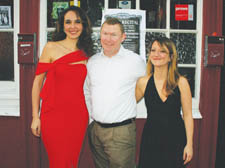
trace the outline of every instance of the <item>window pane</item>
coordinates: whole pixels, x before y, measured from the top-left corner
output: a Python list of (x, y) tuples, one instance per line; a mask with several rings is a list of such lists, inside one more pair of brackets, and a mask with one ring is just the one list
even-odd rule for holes
[(59, 14), (66, 8), (68, 8), (70, 3), (70, 0), (48, 0), (47, 3), (47, 26), (50, 27), (55, 27), (55, 24)]
[(52, 41), (53, 31), (48, 31), (47, 34), (47, 41)]
[(96, 27), (101, 26), (102, 10), (103, 12), (104, 6), (104, 0), (82, 0), (80, 6), (81, 4), (81, 8), (85, 10), (91, 21), (92, 25), (92, 26)]
[[(99, 31), (93, 31), (92, 36), (93, 42), (94, 48), (93, 46), (94, 53), (100, 52), (101, 50), (100, 35)], [(53, 31), (48, 31), (47, 34), (47, 41), (52, 41), (52, 39)]]
[(196, 34), (186, 33), (171, 33), (170, 36), (171, 40), (175, 43), (178, 54), (178, 63), (181, 64), (195, 64), (196, 62)]
[[(101, 24), (102, 11), (104, 8), (104, 0), (81, 0), (83, 1), (79, 1), (80, 5), (81, 8), (85, 11), (86, 11), (90, 19), (93, 26), (100, 26)], [(55, 27), (56, 22), (59, 14), (66, 8), (67, 8), (75, 2), (72, 0), (48, 0), (47, 5), (47, 26), (50, 27)]]
[(146, 60), (148, 60), (148, 57), (149, 47), (154, 40), (159, 37), (166, 37), (166, 34), (162, 33), (157, 33), (159, 32), (155, 33), (157, 32), (146, 32), (145, 42), (146, 50)]
[(179, 67), (178, 70), (179, 68), (179, 73), (187, 78), (191, 89), (192, 97), (196, 96), (195, 95), (195, 68), (183, 68)]
[(0, 80), (3, 81), (14, 81), (14, 50), (13, 45), (14, 47), (13, 36), (13, 32), (0, 32), (0, 44), (4, 44), (5, 45), (0, 45)]
[(145, 10), (146, 10), (146, 27), (149, 28), (166, 28), (166, 0), (141, 0), (140, 3), (140, 9)]
[(136, 0), (108, 0), (109, 6), (109, 8), (118, 8), (131, 9), (135, 9), (136, 7)]
[(196, 13), (197, 7), (197, 5), (196, 0), (171, 0), (170, 9), (170, 28), (175, 29), (196, 29), (196, 19), (197, 11)]
[[(13, 20), (14, 22), (13, 15), (13, 0), (1, 0), (0, 3), (0, 28), (13, 28)], [(3, 7), (6, 6), (6, 8)]]
[[(92, 34), (93, 43), (94, 47), (93, 46), (94, 53), (100, 52), (101, 50), (100, 35), (99, 31), (94, 31)], [(47, 41), (52, 41), (52, 39), (53, 31), (48, 31), (47, 34)]]
[(94, 53), (100, 52), (101, 50), (100, 34), (100, 33), (101, 32), (94, 31), (92, 35), (92, 37), (94, 45), (93, 50), (94, 48)]

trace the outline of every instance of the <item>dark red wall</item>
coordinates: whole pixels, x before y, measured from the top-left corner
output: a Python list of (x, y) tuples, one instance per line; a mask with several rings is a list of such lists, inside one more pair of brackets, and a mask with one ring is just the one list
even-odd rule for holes
[[(30, 127), (32, 110), (31, 109), (31, 91), (32, 83), (35, 67), (34, 65), (23, 64), (25, 65), (20, 65), (20, 117), (0, 117), (0, 168), (40, 168), (40, 160), (38, 152), (39, 152), (39, 141), (31, 135)], [(20, 0), (20, 33), (35, 33), (39, 34), (39, 8), (40, 0)], [(38, 50), (38, 44), (37, 47)]]
[[(216, 151), (217, 135), (218, 121), (219, 107), (220, 85), (220, 79), (221, 67), (214, 67), (210, 68), (202, 66), (201, 75), (201, 81), (200, 106), (200, 110), (203, 117), (200, 123), (199, 132), (198, 162), (197, 167), (200, 168), (215, 168)], [(204, 58), (204, 42), (205, 35), (212, 35), (213, 32), (216, 32), (218, 36), (221, 36), (222, 34), (223, 0), (218, 0), (214, 1), (208, 0), (204, 0), (203, 13), (203, 30), (202, 39), (203, 37), (202, 45), (203, 43), (202, 50), (202, 62)]]
[[(40, 148), (39, 146), (40, 142), (39, 138), (37, 138), (32, 135), (30, 127), (31, 123), (32, 115), (31, 96), (31, 92), (34, 74), (35, 73), (36, 65), (34, 64), (20, 64), (20, 104), (21, 122), (23, 123), (23, 127), (22, 129), (25, 135), (25, 139), (24, 139), (26, 146), (26, 167), (23, 168), (40, 168)], [(39, 26), (40, 0), (20, 0), (20, 33), (36, 33), (37, 37), (37, 42), (36, 40), (37, 46), (37, 50), (36, 57), (38, 57), (39, 43)]]
[(1, 134), (0, 141), (0, 167), (5, 168), (11, 167), (12, 168), (22, 167), (26, 167), (26, 153), (25, 134), (22, 127), (24, 127), (21, 118), (13, 117), (0, 117), (0, 136)]

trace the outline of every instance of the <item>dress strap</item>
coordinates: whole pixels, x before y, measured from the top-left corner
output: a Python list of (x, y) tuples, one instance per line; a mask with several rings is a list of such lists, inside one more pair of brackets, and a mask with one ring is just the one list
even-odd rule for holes
[(40, 95), (41, 99), (46, 101), (47, 102), (47, 106), (46, 106), (45, 110), (48, 111), (53, 108), (54, 108), (55, 92), (55, 68), (54, 68), (56, 64), (54, 63), (43, 63), (39, 62), (36, 71), (36, 75), (38, 75), (42, 73), (47, 72), (46, 76), (46, 80), (45, 81), (42, 89)]
[(153, 79), (153, 75), (151, 75), (148, 80), (145, 91), (144, 96), (145, 98), (150, 96), (148, 95), (151, 94), (152, 90), (152, 85), (154, 81)]
[(56, 64), (67, 64), (81, 61), (85, 60), (89, 59), (88, 58), (83, 50), (79, 50), (72, 52), (65, 55), (61, 57), (54, 61), (55, 62), (49, 63), (39, 62), (37, 66), (36, 73), (36, 75), (38, 75), (42, 73), (46, 72), (50, 70), (54, 67), (55, 67)]
[(77, 62), (85, 60), (89, 59), (88, 58), (83, 50), (78, 50), (73, 52), (72, 52), (65, 55), (61, 57), (53, 62), (54, 64), (58, 63), (62, 64), (60, 63), (70, 63)]
[(40, 62), (37, 64), (36, 73), (34, 74), (38, 75), (42, 73), (46, 72), (52, 68), (54, 64), (52, 63), (44, 63)]

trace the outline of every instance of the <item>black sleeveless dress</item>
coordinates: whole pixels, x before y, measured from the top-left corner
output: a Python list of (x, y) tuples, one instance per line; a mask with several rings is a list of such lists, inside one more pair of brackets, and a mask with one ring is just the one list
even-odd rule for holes
[(180, 114), (181, 107), (180, 92), (178, 86), (174, 90), (174, 94), (169, 95), (167, 99), (163, 102), (160, 97), (155, 86), (154, 77), (152, 76), (149, 80), (147, 84), (144, 96), (147, 109), (147, 119), (143, 130), (141, 144), (140, 149), (139, 164), (139, 168), (184, 168), (183, 162), (183, 152), (186, 142), (186, 136), (184, 124), (182, 117)]

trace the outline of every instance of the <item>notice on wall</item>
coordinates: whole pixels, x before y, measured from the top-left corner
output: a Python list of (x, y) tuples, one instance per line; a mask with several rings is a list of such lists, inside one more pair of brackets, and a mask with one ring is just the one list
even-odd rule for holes
[(194, 16), (194, 8), (193, 4), (176, 4), (175, 7), (175, 20), (178, 21), (191, 21), (195, 20), (192, 18), (194, 18), (193, 14)]
[(145, 32), (146, 24), (145, 19), (146, 19), (144, 10), (126, 9), (120, 10), (122, 9), (108, 9), (103, 11), (102, 23), (109, 17), (115, 17), (119, 19), (122, 23), (124, 26), (126, 37), (125, 41), (123, 43), (124, 48), (130, 49), (131, 50), (138, 54), (146, 61), (145, 44)]
[(6, 28), (10, 28), (12, 27), (11, 18), (11, 6), (0, 6), (0, 29), (3, 28), (3, 29)]
[(118, 2), (118, 8), (121, 9), (131, 9), (131, 0), (128, 1), (120, 0)]

